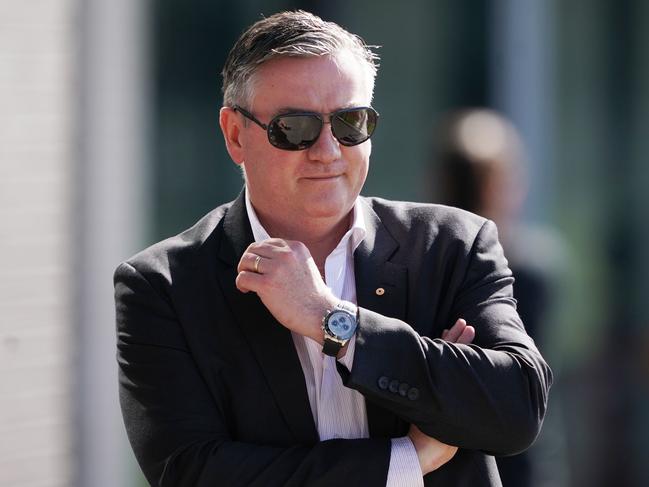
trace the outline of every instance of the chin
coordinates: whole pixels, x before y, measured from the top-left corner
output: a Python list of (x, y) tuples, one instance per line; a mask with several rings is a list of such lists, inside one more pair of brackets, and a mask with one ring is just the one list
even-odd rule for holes
[(353, 206), (353, 201), (348, 204), (340, 200), (328, 202), (322, 202), (318, 204), (309, 204), (306, 209), (306, 214), (313, 218), (342, 218), (350, 211)]
[(342, 218), (352, 209), (357, 195), (348, 188), (336, 187), (338, 188), (309, 188), (312, 190), (299, 196), (305, 214), (312, 218)]
[(337, 206), (311, 206), (307, 208), (305, 213), (310, 217), (315, 218), (330, 218), (335, 217), (344, 213), (343, 207), (339, 205)]

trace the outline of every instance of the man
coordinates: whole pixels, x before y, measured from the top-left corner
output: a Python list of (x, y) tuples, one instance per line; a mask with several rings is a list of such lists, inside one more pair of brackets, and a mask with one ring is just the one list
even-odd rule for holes
[(545, 410), (551, 373), (516, 315), (511, 276), (491, 221), (455, 209), (358, 197), (367, 174), (377, 113), (370, 107), (376, 71), (374, 55), (362, 41), (337, 25), (300, 11), (277, 14), (252, 25), (235, 44), (224, 67), (224, 105), (219, 119), (230, 157), (244, 170), (245, 189), (235, 201), (215, 209), (186, 232), (147, 249), (120, 266), (115, 273), (121, 404), (129, 437), (143, 471), (153, 485), (213, 486), (218, 485), (359, 485), (363, 486), (470, 485), (501, 485), (492, 454), (511, 454), (527, 448), (537, 435)]

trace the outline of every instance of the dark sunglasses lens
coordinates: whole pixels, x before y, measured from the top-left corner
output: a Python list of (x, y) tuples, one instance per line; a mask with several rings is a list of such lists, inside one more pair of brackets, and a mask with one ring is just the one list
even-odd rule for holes
[(322, 122), (316, 115), (294, 115), (288, 114), (278, 116), (271, 121), (268, 128), (268, 134), (270, 143), (276, 147), (285, 150), (302, 150), (307, 148), (312, 145), (319, 136), (322, 126)]
[(344, 110), (336, 113), (331, 119), (333, 133), (339, 142), (346, 146), (352, 146), (357, 145), (369, 139), (375, 130), (377, 121), (377, 114), (372, 108), (360, 108), (356, 109)]

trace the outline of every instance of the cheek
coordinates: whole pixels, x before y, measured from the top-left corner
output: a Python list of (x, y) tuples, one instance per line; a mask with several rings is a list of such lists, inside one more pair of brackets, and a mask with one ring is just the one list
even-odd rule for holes
[(269, 195), (277, 193), (279, 195), (286, 194), (291, 191), (296, 178), (294, 172), (295, 163), (290, 158), (291, 154), (284, 151), (280, 151), (276, 149), (266, 147), (261, 150), (253, 151), (248, 152), (244, 165), (250, 185), (254, 186), (257, 192)]
[(361, 186), (363, 185), (366, 179), (368, 173), (369, 167), (369, 163), (371, 151), (371, 144), (369, 141), (361, 146), (356, 148), (358, 152), (353, 155), (355, 156), (353, 159), (356, 179), (356, 183)]

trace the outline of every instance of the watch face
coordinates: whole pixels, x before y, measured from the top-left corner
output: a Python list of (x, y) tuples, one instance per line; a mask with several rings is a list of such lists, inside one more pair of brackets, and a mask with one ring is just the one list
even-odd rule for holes
[(342, 340), (348, 340), (354, 333), (356, 326), (356, 320), (348, 313), (344, 311), (334, 311), (329, 317), (327, 321), (327, 326), (329, 331), (338, 338)]

